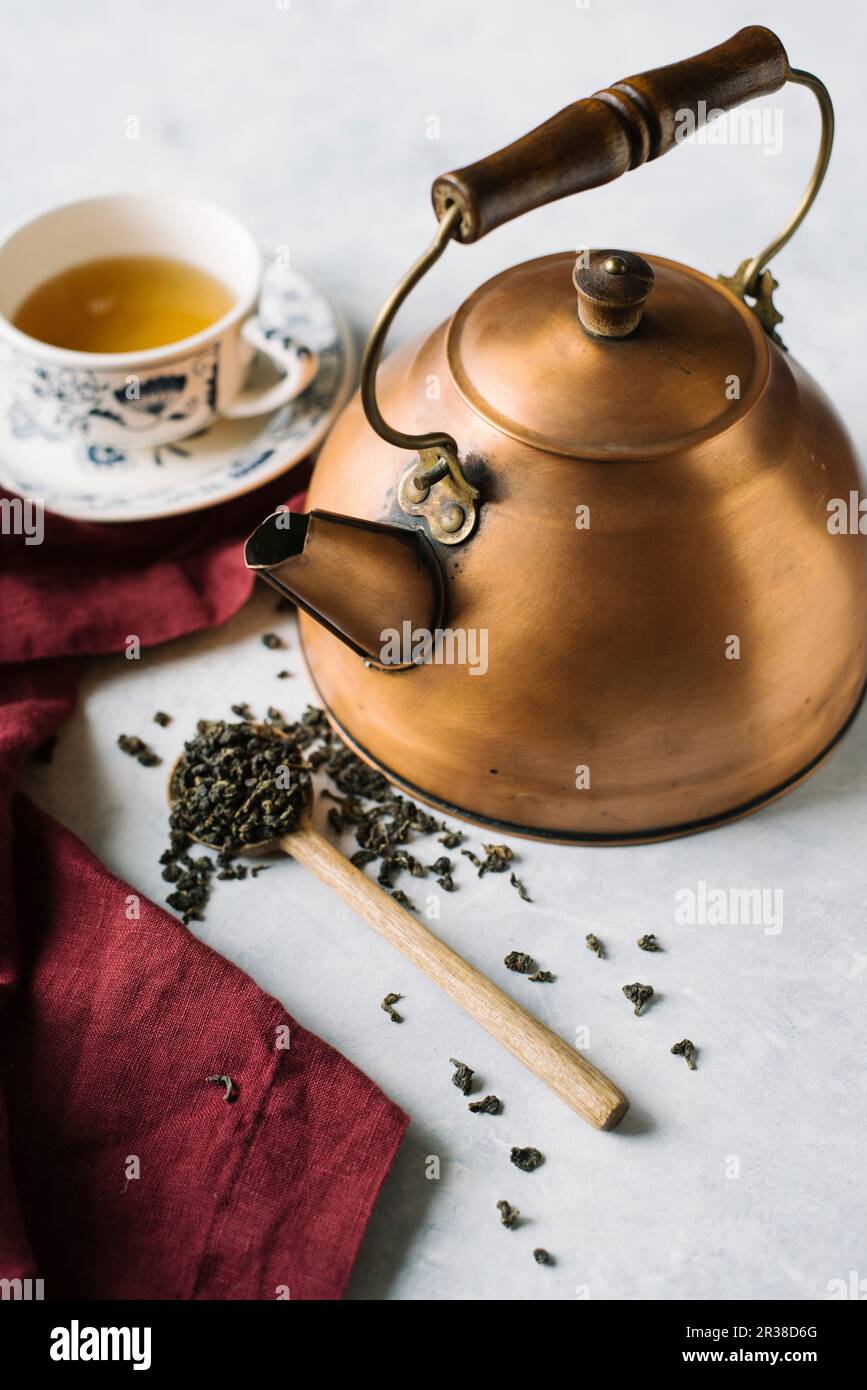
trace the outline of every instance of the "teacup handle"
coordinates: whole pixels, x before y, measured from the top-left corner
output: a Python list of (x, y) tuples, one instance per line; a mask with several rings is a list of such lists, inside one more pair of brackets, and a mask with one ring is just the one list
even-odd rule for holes
[(221, 409), (222, 417), (229, 419), (241, 419), (270, 413), (293, 400), (310, 384), (318, 372), (319, 360), (317, 354), (303, 344), (273, 328), (266, 330), (256, 316), (250, 316), (241, 327), (242, 335), (252, 347), (266, 355), (283, 374), (282, 379), (270, 386), (259, 390), (244, 390), (227, 406)]

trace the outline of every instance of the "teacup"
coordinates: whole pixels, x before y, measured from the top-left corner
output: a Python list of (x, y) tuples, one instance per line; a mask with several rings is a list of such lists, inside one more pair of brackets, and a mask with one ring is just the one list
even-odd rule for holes
[[(311, 382), (319, 367), (316, 355), (294, 339), (278, 336), (260, 323), (256, 314), (263, 272), (262, 253), (250, 232), (234, 217), (217, 206), (180, 195), (135, 194), (100, 197), (61, 206), (24, 223), (0, 239), (0, 429), (14, 438), (38, 435), (54, 440), (72, 437), (92, 443), (136, 448), (169, 443), (200, 431), (220, 416), (234, 420), (273, 411), (292, 400)], [(28, 295), (45, 281), (78, 264), (98, 258), (140, 255), (169, 257), (198, 267), (222, 282), (234, 300), (227, 313), (194, 336), (142, 351), (115, 353), (82, 352), (50, 345), (20, 331), (11, 321)], [(266, 354), (281, 375), (276, 381), (257, 388), (244, 386), (255, 352)]]

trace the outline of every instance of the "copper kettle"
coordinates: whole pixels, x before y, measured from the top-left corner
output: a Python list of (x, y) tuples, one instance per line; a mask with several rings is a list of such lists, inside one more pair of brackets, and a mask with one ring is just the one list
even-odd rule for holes
[[(794, 786), (819, 764), (854, 718), (867, 674), (867, 541), (857, 525), (833, 524), (838, 505), (855, 505), (861, 480), (852, 445), (832, 405), (780, 342), (769, 260), (791, 235), (815, 198), (830, 156), (834, 110), (820, 80), (790, 66), (780, 40), (764, 27), (750, 27), (698, 57), (620, 82), (574, 105), (493, 156), (434, 182), (437, 237), (387, 301), (367, 345), (360, 390), (339, 419), (315, 467), (305, 517), (279, 513), (265, 521), (248, 541), (247, 563), (299, 604), (305, 659), (332, 723), (354, 749), (409, 793), (452, 814), (512, 832), (571, 842), (636, 842), (685, 834), (746, 814)], [(377, 371), (386, 333), (403, 299), (451, 241), (472, 242), (519, 213), (603, 183), (667, 151), (706, 117), (777, 90), (788, 80), (808, 86), (819, 100), (822, 142), (810, 185), (788, 225), (767, 249), (719, 280), (666, 258), (609, 250), (547, 255), (496, 275), (429, 337), (399, 350)]]

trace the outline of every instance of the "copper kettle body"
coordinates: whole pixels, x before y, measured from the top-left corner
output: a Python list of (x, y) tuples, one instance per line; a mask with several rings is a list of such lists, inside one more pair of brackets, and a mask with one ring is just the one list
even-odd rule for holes
[[(410, 793), (453, 814), (520, 833), (564, 841), (618, 843), (682, 835), (747, 813), (791, 788), (817, 766), (853, 719), (867, 679), (867, 537), (846, 520), (863, 484), (850, 440), (828, 399), (778, 342), (764, 254), (723, 282), (657, 256), (606, 251), (547, 255), (495, 276), (429, 337), (400, 349), (376, 372), (385, 332), (407, 286), (393, 296), (372, 336), (362, 391), (345, 409), (317, 462), (309, 492), (312, 521), (272, 550), (274, 519), (252, 537), (247, 560), (300, 602), (305, 659), (330, 718), (349, 745)], [(599, 182), (670, 147), (676, 110), (693, 109), (708, 91), (719, 108), (780, 87), (793, 73), (776, 36), (754, 27), (699, 58), (621, 83), (574, 107), (491, 159), (437, 181), (434, 198), (455, 239), (468, 241), (531, 206)], [(570, 163), (554, 156), (589, 125), (598, 153)], [(543, 147), (553, 162), (547, 177), (538, 170)], [(426, 259), (435, 260), (449, 237), (440, 236)]]

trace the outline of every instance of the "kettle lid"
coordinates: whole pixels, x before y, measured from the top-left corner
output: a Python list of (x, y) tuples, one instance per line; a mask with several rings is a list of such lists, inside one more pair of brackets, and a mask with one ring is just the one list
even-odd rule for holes
[(499, 431), (535, 448), (565, 456), (600, 459), (653, 457), (680, 450), (726, 430), (749, 410), (765, 386), (770, 366), (770, 349), (758, 319), (734, 294), (701, 272), (667, 259), (648, 256), (645, 261), (628, 253), (596, 252), (611, 267), (620, 259), (652, 271), (638, 326), (625, 337), (594, 336), (579, 322), (574, 276), (575, 254), (556, 253), (507, 269), (477, 289), (455, 314), (449, 326), (446, 347), (449, 370), (456, 388), (471, 409)]

